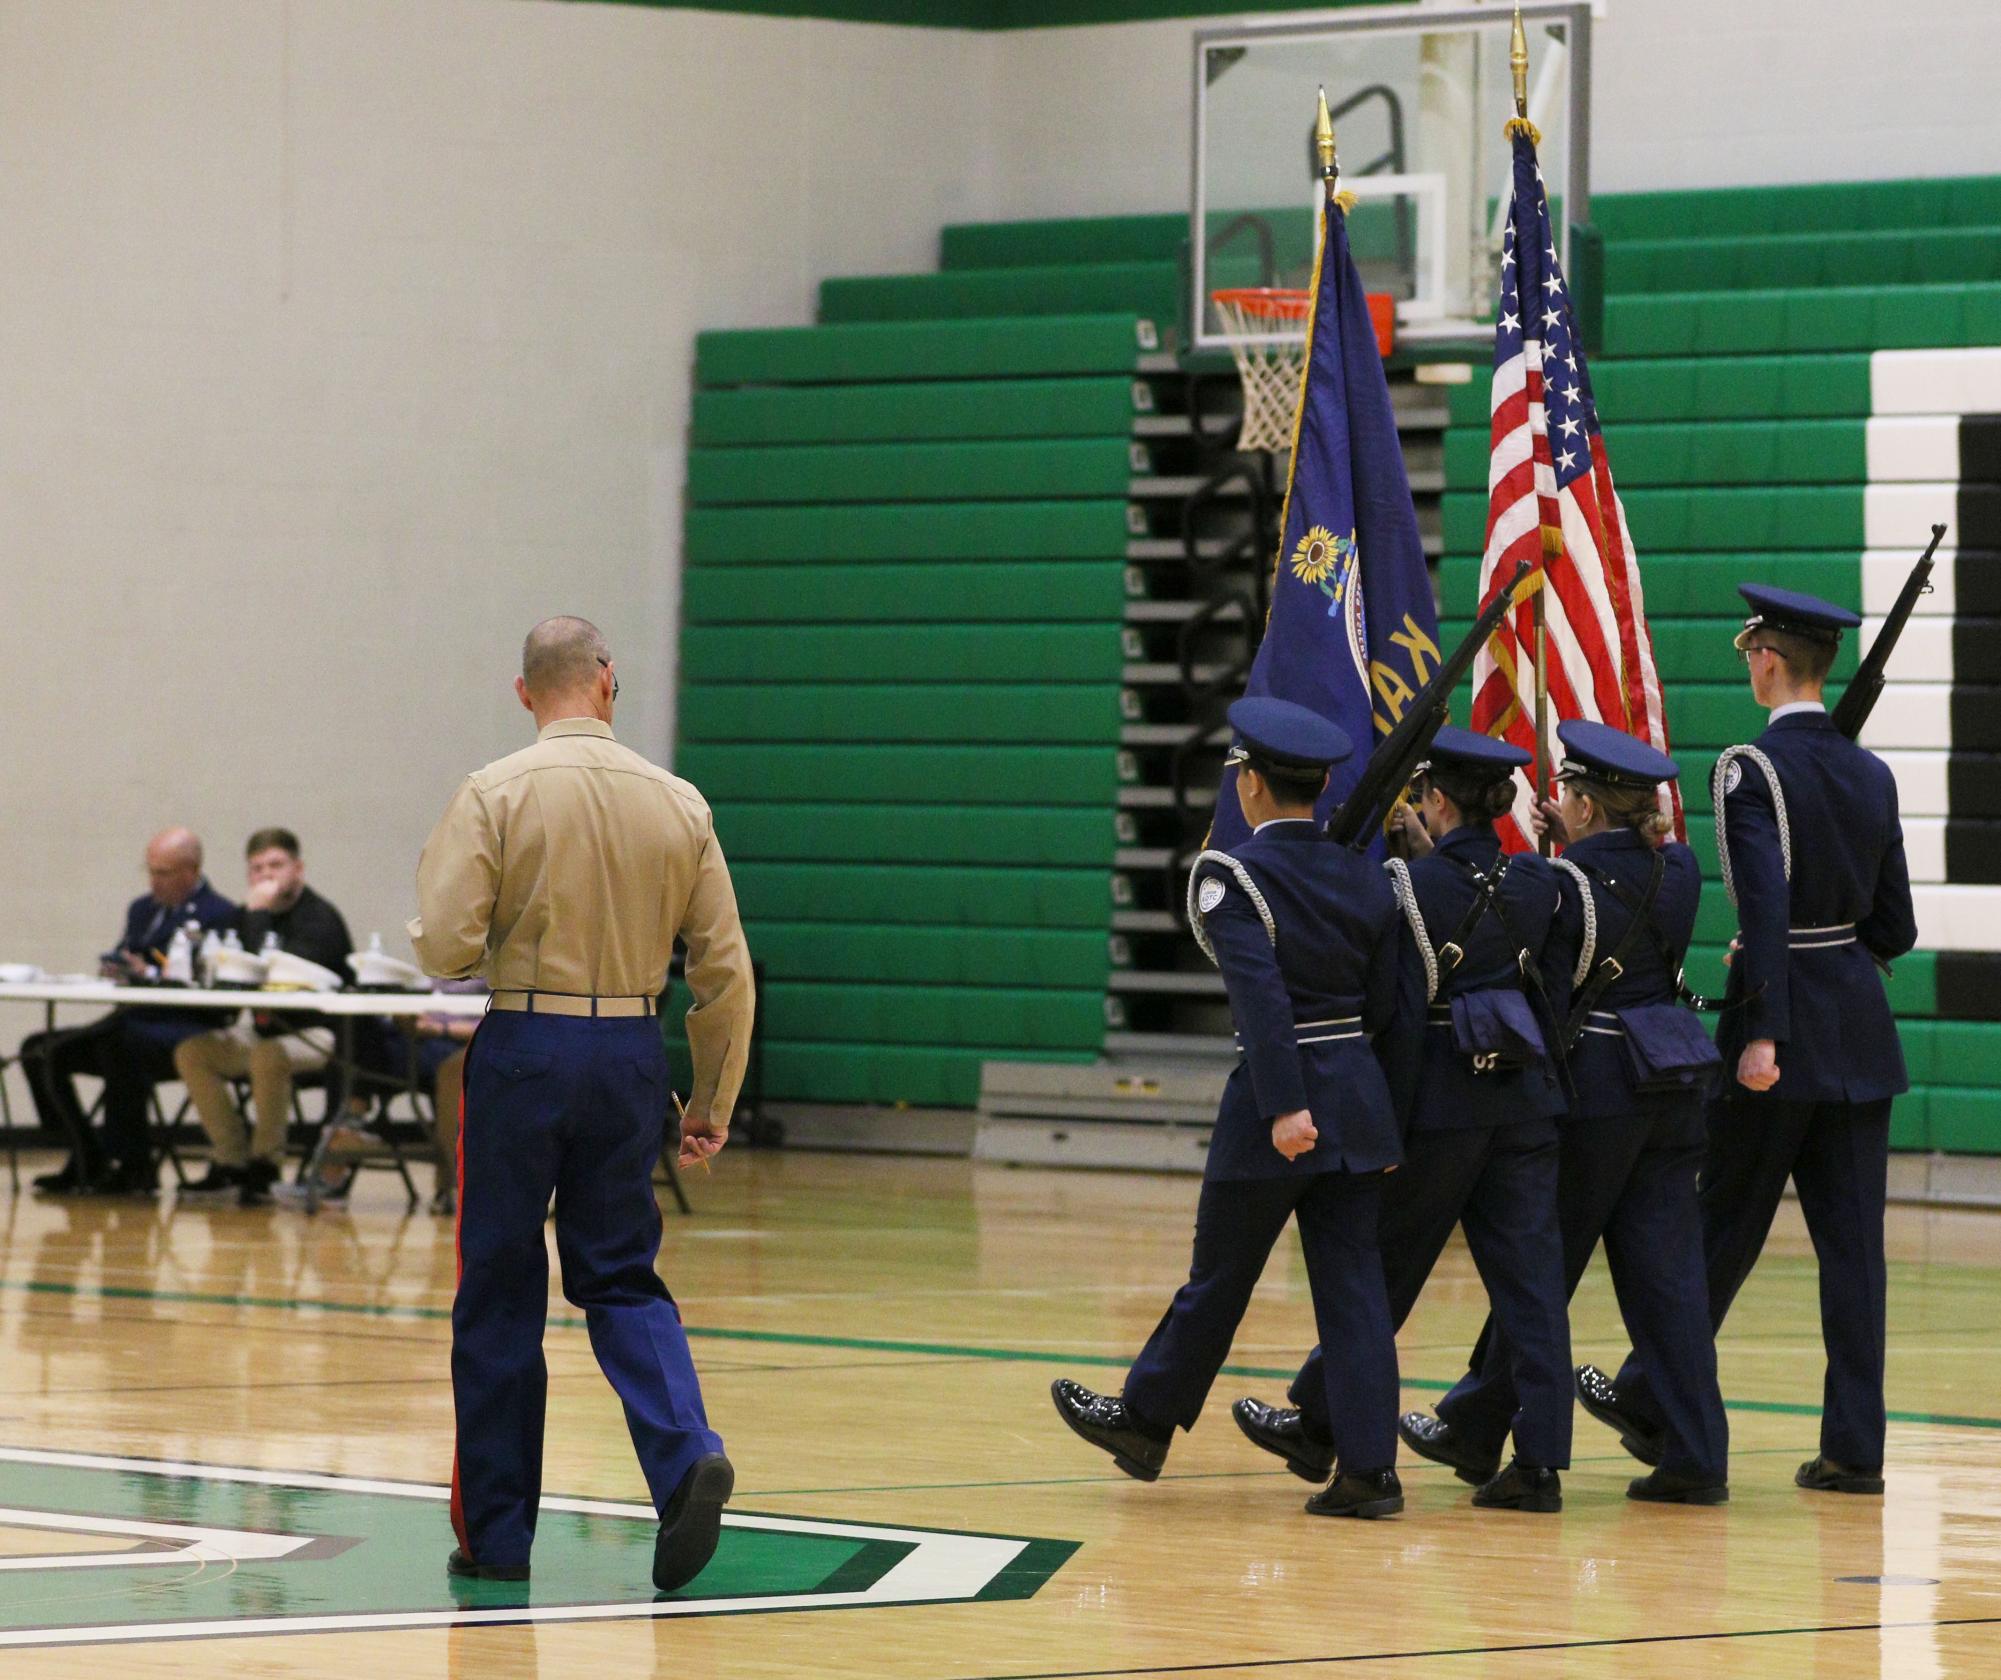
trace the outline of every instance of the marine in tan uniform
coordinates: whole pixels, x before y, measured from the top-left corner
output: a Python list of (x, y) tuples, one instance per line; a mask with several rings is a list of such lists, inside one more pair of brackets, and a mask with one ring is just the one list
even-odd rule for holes
[(516, 693), (537, 722), (537, 743), (469, 775), (426, 844), (418, 870), (418, 914), (409, 931), (425, 970), (438, 977), (484, 976), (494, 997), (468, 1053), (459, 1144), (459, 1283), (453, 1311), (452, 1373), (458, 1433), (451, 1510), (459, 1544), (447, 1564), (454, 1575), (527, 1579), (539, 1498), (546, 1381), (541, 1339), (548, 1306), (544, 1221), (552, 1193), (564, 1295), (585, 1313), (594, 1353), (619, 1396), (661, 1522), (653, 1578), (663, 1592), (691, 1581), (713, 1554), (734, 1472), (707, 1420), (680, 1314), (655, 1268), (662, 1224), (651, 1181), (671, 1097), (656, 1007), (676, 937), (686, 943), (694, 1085), (682, 1131), (681, 1160), (689, 1165), (721, 1149), (746, 1065), (753, 1010), (751, 966), (729, 876), (707, 805), (695, 789), (616, 742), (610, 726), (619, 686), (606, 640), (587, 620), (565, 617), (539, 623), (527, 638)]

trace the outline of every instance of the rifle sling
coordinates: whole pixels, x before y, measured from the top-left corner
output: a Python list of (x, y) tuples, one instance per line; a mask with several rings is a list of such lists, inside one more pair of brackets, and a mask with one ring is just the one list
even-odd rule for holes
[(1644, 893), (1636, 899), (1629, 889), (1586, 862), (1577, 866), (1593, 880), (1603, 885), (1629, 912), (1628, 924), (1612, 953), (1599, 961), (1577, 995), (1564, 1029), (1564, 1046), (1566, 1053), (1576, 1044), (1590, 1016), (1611, 986), (1624, 974), (1626, 961), (1643, 932), (1651, 937), (1669, 972), (1675, 975), (1679, 991), (1681, 966), (1650, 916), (1665, 874), (1665, 858), (1657, 851), (1653, 854), (1651, 875)]

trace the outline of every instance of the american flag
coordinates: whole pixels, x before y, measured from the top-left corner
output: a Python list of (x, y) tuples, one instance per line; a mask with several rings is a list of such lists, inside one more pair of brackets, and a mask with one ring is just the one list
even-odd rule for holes
[[(1490, 505), (1479, 591), (1482, 606), (1524, 559), (1541, 567), (1546, 624), (1550, 723), (1577, 717), (1605, 722), (1669, 751), (1662, 692), (1631, 536), (1614, 487), (1588, 372), (1558, 254), (1533, 136), (1514, 129), (1514, 193), (1504, 238), (1491, 407)], [(1539, 777), (1555, 760), (1555, 742), (1537, 743), (1534, 725), (1535, 643), (1532, 604), (1525, 603), (1505, 620), (1475, 662), (1471, 725), (1537, 754)], [(1529, 849), (1532, 791), (1523, 785), (1513, 813), (1498, 823), (1506, 849)], [(1685, 833), (1679, 791), (1671, 785), (1663, 795), (1677, 835)]]

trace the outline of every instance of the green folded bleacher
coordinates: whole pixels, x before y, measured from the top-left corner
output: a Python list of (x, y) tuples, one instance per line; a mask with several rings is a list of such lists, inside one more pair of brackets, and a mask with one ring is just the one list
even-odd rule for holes
[(821, 327), (701, 335), (688, 472), (678, 768), (709, 796), (764, 981), (765, 1094), (830, 1102), (970, 1105), (986, 1058), (1090, 1059), (1103, 1039), (1120, 710), (1122, 583), (1132, 432), (1149, 394), (1134, 372), (1155, 331), (1120, 288), (1072, 288), (1073, 312), (1031, 314), (1006, 287), (914, 288), (901, 282), (828, 282)]

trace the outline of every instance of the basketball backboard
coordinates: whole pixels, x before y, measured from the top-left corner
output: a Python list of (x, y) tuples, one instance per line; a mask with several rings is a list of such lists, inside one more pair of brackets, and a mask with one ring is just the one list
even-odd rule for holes
[[(1204, 28), (1193, 35), (1193, 155), (1189, 316), (1195, 349), (1246, 342), (1211, 307), (1211, 293), (1230, 286), (1305, 286), (1310, 276), (1321, 191), (1312, 143), (1317, 91), (1323, 86), (1335, 118), (1343, 186), (1358, 194), (1349, 229), (1364, 280), (1397, 299), (1397, 332), (1405, 340), (1463, 340), (1489, 335), (1510, 166), (1504, 123), (1515, 113), (1509, 54), (1513, 4), (1380, 6), (1297, 20)], [(1540, 160), (1568, 253), (1568, 223), (1588, 220), (1588, 113), (1592, 0), (1526, 0), (1520, 7), (1529, 39), (1529, 111), (1541, 131)]]

